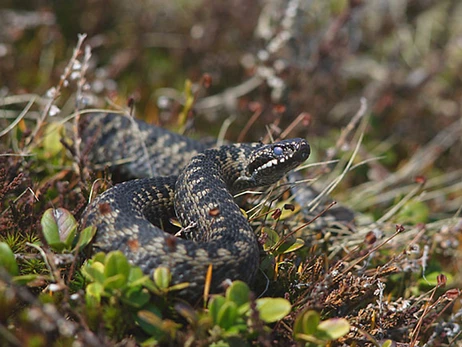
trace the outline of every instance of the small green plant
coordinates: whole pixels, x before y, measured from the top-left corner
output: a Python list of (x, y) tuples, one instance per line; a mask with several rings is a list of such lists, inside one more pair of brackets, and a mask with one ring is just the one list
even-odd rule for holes
[(101, 318), (107, 330), (112, 336), (123, 335), (123, 332), (133, 326), (133, 322), (139, 325), (157, 341), (162, 338), (162, 331), (151, 329), (137, 315), (137, 310), (144, 310), (157, 317), (161, 320), (160, 311), (155, 307), (149, 305), (151, 295), (144, 285), (150, 281), (148, 276), (144, 275), (139, 267), (130, 265), (123, 253), (119, 251), (114, 251), (107, 254), (97, 253), (81, 267), (82, 274), (88, 283), (85, 288), (86, 313), (92, 326), (96, 327)]
[(272, 228), (265, 227), (262, 231), (266, 234), (266, 238), (265, 242), (263, 246), (264, 250), (274, 256), (276, 256), (293, 252), (302, 248), (305, 244), (304, 240), (297, 238), (293, 236), (282, 236)]
[[(252, 315), (252, 308), (253, 304), (250, 299), (250, 289), (244, 282), (236, 281), (226, 290), (225, 296), (218, 295), (212, 298), (208, 306), (213, 325), (220, 327), (226, 335), (233, 335), (248, 330), (249, 320)], [(283, 318), (290, 312), (291, 308), (290, 302), (282, 298), (261, 298), (255, 300), (255, 304), (254, 308), (258, 313), (259, 319), (266, 323), (272, 323)]]
[(96, 227), (90, 226), (81, 231), (78, 236), (76, 236), (78, 225), (75, 219), (69, 211), (63, 208), (51, 209), (46, 210), (41, 219), (42, 230), (45, 238), (49, 246), (56, 252), (60, 253), (64, 251), (68, 251), (72, 252), (76, 249), (82, 249), (90, 243), (96, 232)]
[[(159, 299), (166, 298), (171, 291), (182, 289), (188, 286), (188, 282), (171, 286), (171, 275), (169, 269), (160, 267), (155, 270), (152, 279), (148, 276), (143, 274), (141, 268), (130, 264), (124, 254), (120, 251), (113, 251), (106, 254), (100, 253), (96, 254), (82, 266), (81, 270), (88, 283), (85, 290), (85, 295), (88, 312), (96, 312), (102, 307), (105, 313), (105, 325), (112, 328), (115, 324), (122, 324), (119, 318), (122, 314), (129, 317), (125, 317), (125, 321), (135, 322), (149, 337), (145, 344), (155, 344), (167, 336), (174, 336), (181, 325), (167, 319), (162, 319), (161, 309), (153, 303), (154, 300), (151, 293), (155, 294)], [(164, 307), (166, 302), (160, 302), (160, 307)]]
[[(205, 338), (226, 347), (229, 339), (255, 338), (258, 334), (256, 319), (264, 323), (273, 323), (285, 317), (291, 310), (290, 302), (282, 298), (260, 298), (252, 301), (249, 287), (243, 281), (234, 281), (227, 289), (225, 295), (214, 295), (209, 302), (206, 309), (198, 311), (186, 304), (181, 303), (175, 304), (175, 310), (187, 320), (194, 329), (194, 335), (196, 339)], [(168, 334), (173, 338), (180, 325), (168, 319), (161, 319), (159, 311), (153, 305), (149, 305), (138, 312), (137, 321), (144, 331), (154, 335), (158, 330)], [(149, 288), (156, 282), (159, 287), (159, 281), (154, 280), (154, 282), (148, 281), (143, 284)], [(170, 274), (164, 270), (159, 271), (157, 278)], [(260, 328), (270, 332), (269, 327), (263, 326)], [(178, 285), (169, 287), (178, 289)]]
[[(244, 336), (250, 338), (254, 338), (259, 333), (257, 320), (264, 323), (273, 323), (285, 317), (291, 311), (291, 304), (286, 299), (280, 298), (261, 298), (254, 300), (251, 299), (251, 293), (249, 287), (243, 281), (234, 281), (226, 291), (225, 296), (217, 295), (213, 296), (208, 305), (208, 311), (205, 311), (205, 316), (201, 318), (210, 324), (209, 332), (216, 341), (226, 340), (231, 337)], [(263, 325), (261, 329), (269, 331), (269, 327)]]
[(150, 298), (148, 290), (142, 287), (149, 281), (149, 277), (143, 274), (140, 268), (129, 264), (122, 252), (118, 251), (114, 251), (107, 254), (101, 253), (97, 254), (83, 265), (81, 269), (82, 273), (89, 283), (86, 287), (86, 300), (89, 305), (100, 305), (102, 297), (111, 298), (118, 298), (132, 307), (139, 308), (146, 304)]
[(154, 270), (153, 277), (153, 281), (149, 281), (144, 284), (151, 292), (159, 296), (165, 296), (169, 293), (173, 291), (177, 291), (188, 287), (189, 283), (186, 282), (173, 285), (171, 285), (171, 273), (169, 269), (165, 267), (159, 267)]
[(347, 320), (342, 318), (331, 318), (321, 322), (320, 314), (312, 310), (307, 310), (298, 315), (295, 321), (293, 331), (295, 339), (300, 341), (304, 341), (306, 347), (325, 346), (330, 341), (338, 339), (342, 337), (348, 333), (350, 329), (350, 326)]

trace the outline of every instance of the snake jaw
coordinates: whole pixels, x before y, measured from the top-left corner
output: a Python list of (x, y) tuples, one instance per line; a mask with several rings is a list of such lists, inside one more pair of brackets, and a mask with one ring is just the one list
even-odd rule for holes
[(239, 192), (249, 187), (254, 187), (258, 184), (257, 183), (254, 177), (244, 176), (240, 176), (234, 181), (232, 189), (233, 189), (233, 192)]

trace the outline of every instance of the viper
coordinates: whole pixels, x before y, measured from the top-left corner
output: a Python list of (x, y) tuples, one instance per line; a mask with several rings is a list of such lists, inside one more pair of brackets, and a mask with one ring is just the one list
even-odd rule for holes
[[(151, 274), (158, 266), (170, 269), (173, 284), (182, 283), (190, 284), (178, 294), (193, 297), (201, 294), (205, 285), (207, 270), (212, 267), (211, 292), (218, 291), (224, 280), (241, 280), (249, 283), (253, 281), (259, 265), (259, 250), (257, 238), (250, 224), (234, 200), (235, 195), (248, 189), (270, 185), (279, 180), (309, 157), (310, 147), (306, 140), (298, 138), (268, 144), (256, 143), (240, 143), (211, 148), (206, 144), (126, 116), (112, 113), (85, 114), (85, 120), (81, 122), (80, 134), (89, 147), (88, 156), (95, 166), (118, 165), (122, 171), (132, 176), (145, 177), (117, 184), (100, 195), (86, 208), (82, 218), (82, 226), (93, 225), (98, 227), (93, 246), (95, 251), (121, 250), (132, 264), (140, 266), (144, 273)], [(183, 229), (175, 236), (168, 232), (172, 218), (177, 218)]]

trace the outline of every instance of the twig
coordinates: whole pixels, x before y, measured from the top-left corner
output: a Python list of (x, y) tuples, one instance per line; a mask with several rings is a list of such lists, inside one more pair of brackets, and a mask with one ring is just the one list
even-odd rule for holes
[(81, 153), (81, 144), (82, 140), (79, 132), (80, 116), (80, 104), (83, 99), (82, 93), (86, 82), (85, 75), (88, 69), (89, 63), (91, 56), (91, 51), (90, 46), (87, 45), (85, 48), (84, 58), (80, 66), (79, 77), (77, 84), (76, 98), (75, 105), (75, 115), (73, 125), (74, 144), (73, 146), (74, 154), (76, 158), (78, 163), (77, 167), (79, 171), (78, 174), (82, 183), (82, 187), (86, 187), (85, 180), (89, 177), (89, 173), (84, 169), (83, 160)]
[[(417, 341), (418, 335), (420, 331), (425, 317), (432, 307), (432, 305), (431, 305), (427, 302), (426, 304), (425, 302), (424, 310), (419, 319), (416, 325), (410, 335), (411, 338), (410, 347), (414, 347), (416, 345)], [(430, 297), (428, 300), (429, 301), (433, 300), (435, 293), (436, 295), (436, 290), (442, 285), (438, 284), (432, 289)]]
[(296, 233), (314, 222), (323, 215), (330, 209), (335, 205), (338, 203), (334, 201), (331, 203), (314, 217), (309, 221), (303, 224), (283, 237), (274, 247), (276, 249), (282, 244), (290, 237)]
[(392, 235), (366, 252), (366, 254), (361, 257), (358, 258), (345, 268), (339, 276), (344, 276), (355, 266), (370, 256), (370, 254), (374, 252), (390, 241), (395, 237), (402, 232), (402, 229), (397, 227), (397, 231)]
[(251, 127), (255, 122), (261, 115), (263, 111), (263, 108), (259, 104), (254, 113), (251, 117), (247, 122), (243, 129), (241, 131), (237, 139), (237, 142), (243, 142), (247, 133)]
[(341, 133), (337, 141), (336, 140), (336, 145), (327, 152), (327, 156), (326, 161), (330, 161), (338, 152), (344, 145), (348, 136), (354, 129), (362, 118), (363, 118), (366, 113), (367, 109), (367, 100), (365, 97), (361, 97), (360, 102), (360, 107), (357, 112), (350, 121), (344, 129), (342, 129)]
[(35, 139), (38, 133), (41, 129), (46, 119), (49, 114), (51, 108), (54, 103), (60, 95), (61, 90), (65, 84), (70, 75), (72, 71), (72, 67), (80, 53), (81, 53), (80, 49), (83, 42), (87, 35), (85, 34), (78, 34), (78, 41), (74, 49), (73, 54), (61, 77), (59, 82), (55, 89), (49, 90), (50, 94), (50, 99), (43, 110), (42, 115), (38, 120), (37, 124), (35, 128), (29, 137), (26, 141), (25, 148), (31, 145)]
[(280, 135), (280, 139), (285, 139), (295, 127), (307, 117), (307, 114), (305, 113), (300, 113), (294, 121), (292, 121)]

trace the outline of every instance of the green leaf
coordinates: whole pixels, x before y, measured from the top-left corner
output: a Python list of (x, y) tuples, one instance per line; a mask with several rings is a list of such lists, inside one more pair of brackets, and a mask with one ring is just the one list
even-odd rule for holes
[(222, 328), (226, 330), (230, 328), (236, 323), (236, 319), (238, 315), (237, 309), (237, 305), (233, 302), (229, 301), (225, 301), (221, 307), (218, 313), (217, 320), (217, 324)]
[(151, 304), (145, 309), (138, 311), (135, 320), (144, 331), (150, 335), (158, 339), (163, 335), (163, 321), (161, 317), (161, 313), (158, 308)]
[(264, 227), (261, 231), (267, 235), (265, 241), (263, 248), (265, 251), (269, 251), (279, 242), (280, 238), (278, 233), (274, 230), (270, 228), (266, 227)]
[(284, 208), (287, 203), (287, 201), (282, 201), (277, 204), (276, 204), (275, 208), (279, 208), (281, 210), (281, 214), (278, 219), (282, 221), (290, 217), (297, 215), (301, 209), (300, 205), (296, 203), (291, 203), (292, 207), (293, 205), (293, 211), (292, 209)]
[(96, 234), (97, 228), (93, 226), (89, 226), (80, 232), (78, 241), (76, 246), (80, 249), (82, 249), (86, 247), (91, 241), (95, 235)]
[(307, 310), (298, 315), (295, 321), (293, 332), (295, 337), (298, 334), (302, 334), (311, 335), (315, 333), (319, 324), (320, 320), (319, 314), (315, 311), (311, 310)]
[(279, 320), (285, 317), (291, 310), (291, 305), (289, 301), (283, 298), (271, 298), (261, 298), (256, 300), (256, 306), (259, 312), (260, 319), (267, 323), (271, 323)]
[(441, 271), (436, 271), (428, 274), (418, 280), (418, 284), (421, 286), (427, 287), (428, 286), (433, 287), (438, 285), (438, 276), (442, 274), (446, 276), (446, 285), (450, 285), (454, 282), (454, 278), (453, 275), (447, 272)]
[(275, 254), (273, 254), (267, 253), (261, 260), (260, 264), (260, 268), (269, 278), (273, 278), (275, 269), (274, 270), (274, 265), (276, 261), (275, 256)]
[(106, 253), (102, 252), (98, 252), (92, 257), (92, 261), (94, 262), (98, 262), (102, 264), (106, 263), (105, 262), (106, 257)]
[(146, 310), (140, 310), (137, 315), (140, 318), (144, 321), (152, 326), (162, 329), (162, 324), (163, 322), (160, 316), (150, 311)]
[(156, 268), (153, 275), (153, 279), (155, 284), (160, 290), (164, 291), (168, 289), (171, 282), (171, 273), (169, 269), (165, 267), (160, 267)]
[(28, 274), (26, 275), (14, 276), (13, 278), (13, 282), (19, 285), (25, 285), (34, 281), (43, 276), (36, 274)]
[(82, 268), (82, 273), (84, 277), (93, 282), (97, 282), (101, 284), (103, 284), (105, 279), (104, 271), (105, 267), (103, 263), (93, 261), (92, 263), (89, 262), (85, 264)]
[(231, 301), (233, 302), (239, 307), (249, 302), (250, 289), (249, 288), (247, 284), (241, 281), (234, 281), (228, 289), (227, 288), (226, 294), (226, 298)]
[(298, 333), (298, 334), (295, 335), (296, 340), (299, 340), (307, 342), (308, 343), (304, 345), (307, 347), (322, 346), (326, 346), (328, 341), (315, 337), (317, 336)]
[(63, 137), (64, 131), (64, 125), (56, 122), (52, 122), (46, 125), (46, 130), (42, 138), (43, 147), (43, 151), (41, 152), (43, 156), (42, 160), (50, 160), (50, 159), (58, 156), (58, 154), (63, 152), (63, 146), (61, 142), (61, 138)]
[(127, 282), (130, 271), (130, 265), (124, 254), (120, 251), (112, 251), (107, 254), (105, 262), (104, 271), (105, 280), (104, 282), (106, 288), (117, 289), (115, 288), (121, 289)]
[(388, 340), (390, 339), (386, 340), (381, 344), (381, 347), (392, 347), (394, 345), (392, 340)]
[(6, 242), (0, 242), (0, 266), (5, 268), (5, 269), (10, 275), (14, 276), (18, 275), (19, 271), (17, 263), (14, 254)]
[(104, 288), (111, 290), (117, 289), (122, 290), (126, 284), (127, 282), (127, 278), (122, 274), (117, 274), (107, 278), (106, 277), (103, 283)]
[(144, 286), (147, 282), (151, 282), (149, 276), (145, 275), (144, 274), (141, 269), (137, 266), (131, 266), (130, 271), (128, 279), (128, 285), (131, 287), (137, 287)]
[(173, 291), (177, 291), (182, 290), (190, 286), (190, 283), (188, 282), (183, 282), (181, 283), (180, 283), (170, 286), (168, 289), (169, 292)]
[(212, 319), (212, 323), (215, 325), (218, 325), (218, 312), (219, 314), (221, 308), (226, 301), (226, 299), (222, 296), (214, 296), (211, 300), (208, 306), (209, 306), (209, 312)]
[(129, 305), (136, 308), (140, 308), (147, 304), (149, 301), (151, 296), (150, 296), (149, 292), (145, 289), (134, 288), (130, 288), (127, 292), (125, 292), (123, 297), (121, 298), (123, 302), (124, 302)]
[(65, 249), (71, 249), (73, 244), (77, 228), (77, 222), (70, 212), (63, 208), (53, 209), (51, 208), (46, 210), (41, 219), (42, 230), (45, 238), (49, 246), (56, 252), (61, 252)]
[(101, 300), (101, 297), (104, 293), (104, 287), (99, 283), (94, 282), (96, 283), (90, 283), (86, 288), (86, 294), (87, 302), (91, 302), (96, 301), (98, 304)]
[(277, 249), (277, 253), (280, 254), (293, 252), (301, 248), (305, 245), (305, 243), (303, 239), (298, 238), (296, 239), (290, 239), (282, 245)]
[(350, 330), (350, 324), (346, 319), (342, 318), (333, 318), (321, 322), (318, 326), (318, 331), (315, 335), (324, 338), (328, 340), (335, 340), (342, 337), (347, 334)]
[(60, 239), (58, 227), (56, 220), (53, 214), (54, 209), (50, 209), (46, 210), (41, 219), (42, 231), (47, 242), (50, 247), (54, 250), (60, 252), (64, 249), (64, 245)]

